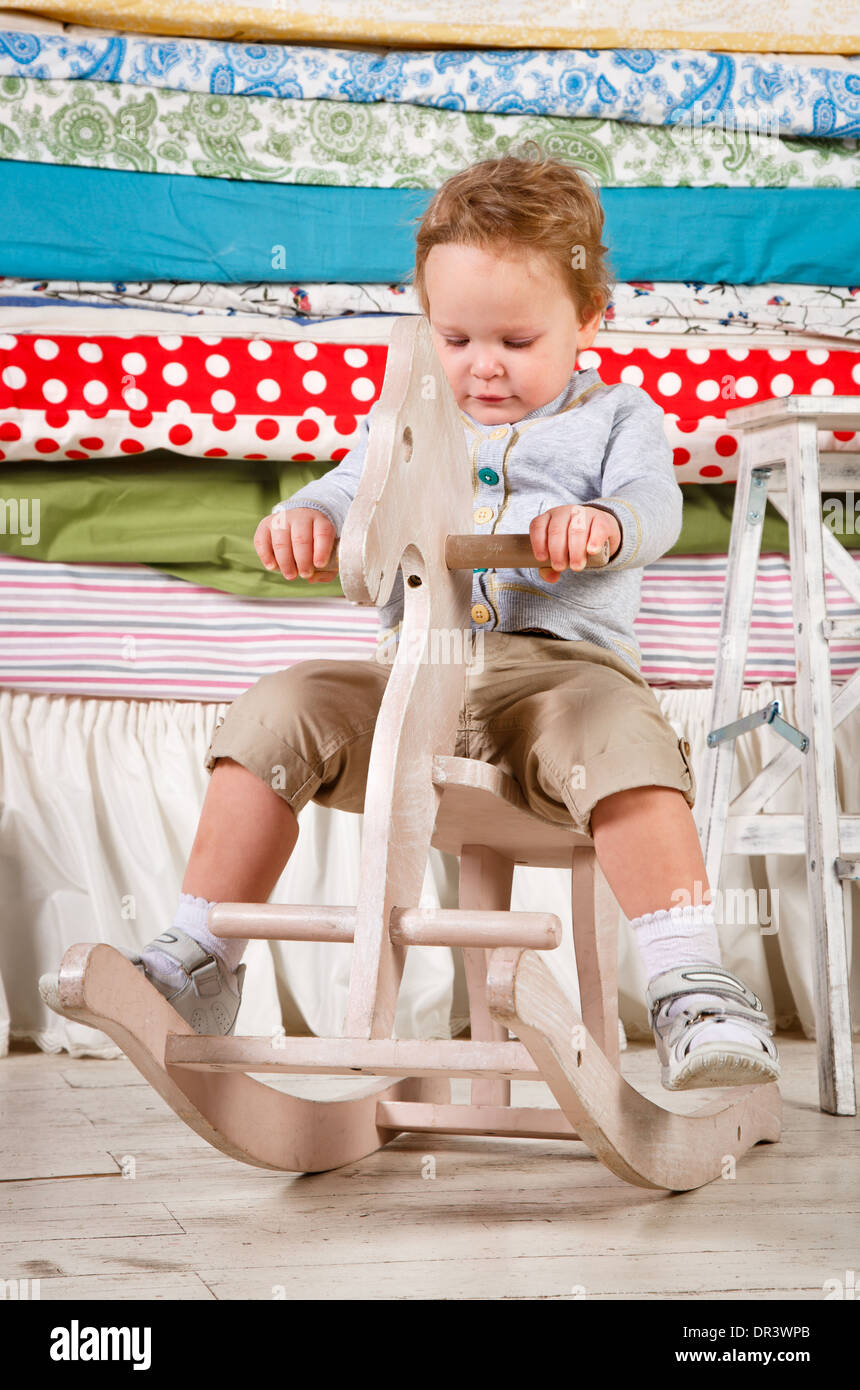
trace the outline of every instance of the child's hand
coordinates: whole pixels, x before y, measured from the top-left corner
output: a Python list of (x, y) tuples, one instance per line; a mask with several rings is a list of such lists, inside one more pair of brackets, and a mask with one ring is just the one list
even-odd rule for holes
[(279, 568), (285, 579), (294, 580), (299, 574), (313, 583), (331, 582), (337, 577), (338, 569), (322, 570), (330, 556), (336, 537), (335, 527), (322, 511), (315, 508), (294, 508), (265, 516), (254, 534), (254, 546), (265, 567), (271, 570)]
[(561, 505), (550, 509), (532, 520), (529, 531), (532, 547), (539, 560), (550, 558), (551, 566), (539, 568), (540, 578), (555, 583), (567, 566), (576, 571), (585, 569), (586, 552), (593, 553), (600, 549), (606, 539), (610, 539), (610, 560), (621, 545), (621, 529), (616, 519), (609, 512), (584, 505)]

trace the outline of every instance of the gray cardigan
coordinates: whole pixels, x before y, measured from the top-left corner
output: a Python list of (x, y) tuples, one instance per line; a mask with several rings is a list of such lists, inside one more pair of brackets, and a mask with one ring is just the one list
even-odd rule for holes
[[(658, 559), (676, 543), (681, 530), (683, 495), (674, 474), (673, 455), (664, 433), (662, 409), (637, 385), (604, 385), (595, 369), (574, 371), (562, 393), (513, 424), (482, 424), (460, 410), (471, 464), (476, 534), (527, 532), (532, 519), (554, 506), (576, 502), (612, 512), (621, 527), (622, 544), (606, 568), (563, 572), (555, 584), (541, 579), (536, 569), (489, 569), (473, 573), (471, 630), (511, 632), (541, 626), (566, 640), (587, 640), (616, 652), (639, 672), (642, 656), (632, 628), (640, 605), (642, 568)], [(331, 471), (275, 506), (274, 511), (314, 506), (331, 520), (340, 536), (363, 466), (374, 405), (360, 421), (358, 441)], [(403, 576), (398, 570), (388, 603), (380, 607), (380, 641), (397, 641), (403, 616)]]

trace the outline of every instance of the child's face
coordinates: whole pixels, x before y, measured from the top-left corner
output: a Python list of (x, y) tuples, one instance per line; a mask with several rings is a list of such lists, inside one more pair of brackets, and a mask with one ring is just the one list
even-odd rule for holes
[(600, 325), (600, 311), (581, 325), (575, 306), (548, 258), (523, 249), (511, 255), (456, 243), (432, 246), (425, 263), (425, 279), (434, 344), (459, 407), (480, 423), (514, 423), (559, 395), (570, 379), (577, 351), (590, 345)]

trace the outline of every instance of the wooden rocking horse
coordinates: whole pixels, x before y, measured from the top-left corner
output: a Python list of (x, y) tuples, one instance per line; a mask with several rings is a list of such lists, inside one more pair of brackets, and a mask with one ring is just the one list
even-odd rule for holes
[[(684, 1116), (645, 1099), (619, 1072), (616, 916), (589, 837), (532, 813), (515, 781), (490, 763), (452, 756), (464, 687), (473, 567), (538, 567), (527, 535), (474, 536), (470, 471), (460, 416), (423, 316), (394, 323), (385, 377), (363, 472), (336, 551), (344, 593), (354, 603), (379, 606), (388, 600), (399, 566), (405, 577), (402, 633), (376, 723), (366, 787), (358, 900), (355, 906), (218, 903), (210, 913), (209, 928), (219, 936), (354, 943), (344, 1033), (336, 1038), (198, 1036), (132, 963), (108, 944), (77, 944), (66, 951), (57, 976), (44, 976), (39, 987), (52, 1009), (109, 1035), (181, 1118), (212, 1145), (244, 1163), (293, 1172), (325, 1171), (356, 1161), (410, 1131), (580, 1140), (613, 1172), (631, 1184), (667, 1190), (689, 1190), (719, 1177), (727, 1159), (780, 1136), (781, 1100), (777, 1083), (747, 1087)], [(462, 948), (470, 1001), (471, 1039), (419, 1040), (391, 1036), (407, 947), (418, 944)], [(572, 921), (581, 997), (581, 1018), (540, 956), (561, 942), (561, 921), (554, 913), (510, 911), (513, 869), (518, 864), (572, 868)], [(418, 908), (430, 845), (460, 856), (459, 908)], [(275, 1072), (371, 1078), (363, 1088), (332, 1098), (289, 1094), (250, 1076)], [(558, 1107), (512, 1106), (513, 1079), (544, 1080)], [(452, 660), (426, 660), (428, 645), (441, 634), (462, 644)], [(452, 1077), (471, 1079), (470, 1104), (451, 1104)], [(606, 563), (609, 544), (588, 562)]]

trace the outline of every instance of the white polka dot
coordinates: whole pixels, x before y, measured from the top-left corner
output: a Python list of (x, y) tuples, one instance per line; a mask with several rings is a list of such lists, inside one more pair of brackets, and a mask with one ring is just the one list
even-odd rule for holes
[(14, 335), (4, 334), (0, 334), (0, 349), (5, 350), (11, 350), (15, 348), (17, 344), (17, 339)]
[(11, 389), (22, 389), (26, 383), (26, 375), (20, 367), (15, 366), (11, 366), (4, 369), (2, 376), (2, 380), (5, 385)]
[(145, 372), (147, 368), (147, 363), (146, 359), (142, 354), (135, 352), (130, 352), (123, 355), (121, 362), (124, 371), (130, 375), (137, 376)]
[(373, 382), (369, 378), (363, 377), (358, 377), (351, 383), (351, 393), (357, 400), (364, 401), (371, 400), (374, 396), (376, 392), (376, 388)]
[(709, 360), (710, 356), (710, 350), (704, 348), (686, 349), (686, 355), (690, 363), (703, 364)]
[(83, 396), (92, 405), (101, 405), (106, 399), (108, 395), (107, 386), (96, 378), (87, 382), (83, 388)]
[(42, 389), (45, 399), (52, 403), (58, 403), (64, 400), (68, 393), (67, 385), (62, 381), (58, 379), (51, 379), (44, 382)]
[(205, 366), (208, 373), (217, 378), (221, 378), (227, 375), (230, 370), (230, 364), (228, 359), (222, 355), (216, 354), (211, 354), (205, 360)]
[(698, 399), (705, 402), (717, 399), (719, 395), (719, 385), (714, 379), (707, 379), (697, 384), (696, 389), (696, 395)]
[(830, 354), (828, 350), (824, 349), (811, 349), (806, 352), (807, 360), (814, 365), (820, 365), (828, 361)]
[(182, 338), (178, 335), (159, 335), (157, 338), (158, 343), (165, 349), (169, 351), (175, 351), (182, 346)]
[(102, 360), (103, 356), (102, 348), (98, 344), (86, 342), (78, 345), (78, 353), (82, 360), (91, 363), (96, 363)]
[(214, 392), (210, 398), (213, 411), (217, 413), (227, 413), (233, 410), (236, 402), (235, 397), (231, 392), (222, 389)]
[(770, 384), (770, 388), (774, 397), (781, 397), (790, 395), (793, 391), (794, 385), (792, 377), (785, 373), (781, 373), (774, 376)]
[(791, 349), (775, 347), (768, 349), (768, 355), (775, 361), (783, 361), (789, 358)]
[(592, 350), (585, 350), (578, 355), (577, 360), (577, 369), (582, 370), (597, 369), (601, 364), (601, 359), (600, 354)]
[(812, 383), (811, 390), (811, 394), (818, 396), (828, 396), (834, 394), (834, 385), (832, 381), (826, 378), (819, 378)]
[(148, 399), (145, 393), (137, 388), (129, 387), (123, 391), (123, 399), (128, 409), (135, 411), (145, 409), (148, 403)]
[(727, 350), (726, 355), (731, 359), (735, 361), (743, 361), (749, 356), (749, 348), (733, 347), (728, 349)]
[(622, 369), (620, 375), (621, 381), (628, 385), (641, 386), (644, 379), (644, 373), (641, 367), (635, 364), (630, 364)]
[(253, 340), (248, 343), (248, 352), (255, 360), (262, 361), (268, 359), (272, 354), (272, 348), (270, 343), (259, 340)]
[(51, 360), (57, 357), (59, 353), (59, 348), (57, 343), (52, 340), (46, 339), (36, 339), (34, 343), (34, 349), (36, 356), (44, 360)]
[(682, 383), (680, 376), (672, 371), (660, 374), (657, 384), (658, 391), (662, 394), (668, 396), (674, 395), (680, 390)]
[(668, 356), (671, 349), (665, 346), (656, 346), (647, 348), (650, 355), (655, 358), (662, 359)]
[(180, 398), (174, 398), (168, 402), (165, 409), (167, 414), (173, 416), (184, 416), (192, 414), (189, 404), (184, 400)]
[(167, 384), (173, 386), (179, 386), (185, 383), (188, 376), (188, 372), (184, 365), (176, 361), (171, 361), (166, 364), (162, 370), (162, 377)]
[[(316, 371), (309, 371), (304, 374), (302, 378), (302, 386), (309, 394), (320, 394), (327, 388), (327, 379), (323, 373)], [(356, 383), (353, 383), (353, 391), (354, 393)]]
[(296, 356), (304, 360), (310, 360), (316, 357), (318, 350), (316, 344), (309, 342), (298, 342), (293, 345), (293, 349)]
[(344, 360), (346, 365), (352, 367), (357, 368), (365, 366), (368, 361), (368, 355), (366, 351), (360, 348), (347, 348), (344, 353)]
[(259, 381), (256, 388), (257, 393), (260, 398), (265, 401), (270, 402), (277, 400), (281, 394), (278, 382), (270, 378), (266, 378)]
[(856, 384), (860, 385), (860, 361), (857, 361), (852, 368), (851, 375), (852, 379)]
[(630, 346), (620, 346), (612, 343), (612, 350), (616, 356), (626, 356), (631, 354), (634, 349)]
[(221, 336), (201, 335), (199, 341), (209, 346), (215, 346), (221, 343), (222, 339)]
[(751, 376), (744, 376), (737, 379), (735, 387), (737, 395), (742, 399), (749, 399), (756, 395), (759, 388), (757, 380)]

